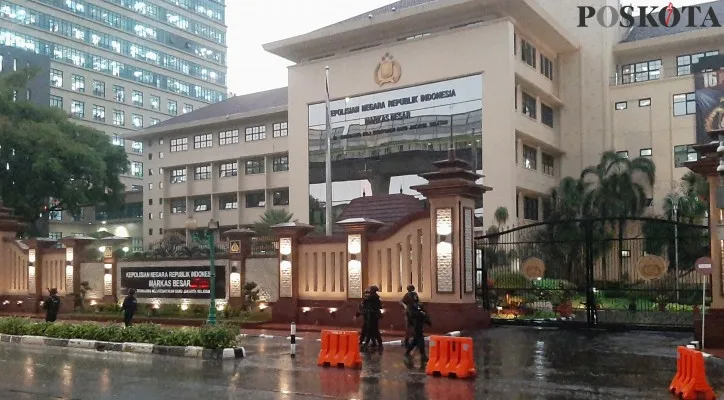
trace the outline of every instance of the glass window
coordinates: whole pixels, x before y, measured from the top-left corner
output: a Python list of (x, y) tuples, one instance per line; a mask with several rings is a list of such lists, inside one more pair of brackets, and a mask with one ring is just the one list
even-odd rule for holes
[(692, 54), (679, 56), (677, 58), (677, 75), (687, 75), (692, 73), (691, 68), (692, 65), (698, 63), (699, 59), (700, 59), (706, 56), (714, 56), (719, 54), (719, 50), (710, 51)]
[(536, 98), (522, 91), (522, 113), (534, 119), (537, 119), (537, 109)]
[(204, 166), (198, 166), (194, 168), (194, 179), (197, 180), (207, 180), (211, 178), (211, 172), (212, 168), (209, 164)]
[(212, 147), (213, 141), (213, 134), (209, 133), (207, 134), (203, 134), (194, 136), (194, 148), (197, 149)]
[(177, 115), (178, 112), (177, 107), (178, 106), (176, 101), (170, 100), (169, 99), (167, 104), (168, 108), (168, 113), (172, 115)]
[(193, 105), (188, 104), (184, 104), (182, 112), (184, 114), (192, 112), (194, 109)]
[(55, 69), (51, 69), (50, 72), (50, 77), (51, 85), (55, 87), (62, 87), (63, 85), (63, 71)]
[(660, 79), (661, 75), (662, 63), (661, 59), (623, 65), (621, 69), (622, 84), (626, 84)]
[(262, 140), (266, 138), (265, 130), (266, 126), (262, 125), (263, 126), (248, 127), (245, 131), (245, 141), (250, 142), (248, 141), (253, 141)]
[(288, 160), (288, 156), (281, 156), (277, 157), (273, 157), (273, 171), (276, 172), (284, 171), (288, 171), (289, 167)]
[(194, 201), (194, 211), (197, 212), (202, 212), (211, 211), (211, 201), (210, 197), (203, 197), (201, 198), (195, 198)]
[(122, 136), (115, 134), (112, 137), (112, 144), (117, 146), (124, 147), (125, 147), (125, 140)]
[(536, 66), (536, 48), (531, 44), (524, 40), (521, 40), (521, 57), (522, 61), (535, 68)]
[(245, 198), (246, 208), (265, 207), (265, 196), (264, 192), (254, 192), (252, 193), (246, 193)]
[(541, 53), (540, 58), (540, 63), (541, 73), (549, 79), (553, 80), (553, 62)]
[(232, 130), (219, 132), (219, 144), (222, 145), (234, 144), (239, 143), (239, 131), (236, 129)]
[(528, 220), (537, 221), (539, 217), (538, 216), (538, 200), (539, 199), (525, 196), (524, 198), (524, 219)]
[(227, 195), (221, 195), (219, 198), (219, 208), (223, 210), (238, 209), (238, 198), (236, 194), (231, 194)]
[(143, 94), (141, 91), (133, 90), (132, 93), (132, 104), (136, 106), (141, 107), (143, 106)]
[(156, 118), (150, 118), (150, 121), (149, 126), (152, 126), (157, 124), (161, 122), (160, 119)]
[(134, 114), (136, 113), (132, 114), (132, 124), (134, 128), (138, 129), (142, 129), (143, 127), (143, 116), (139, 114)]
[(554, 127), (554, 112), (552, 108), (545, 104), (541, 102), (541, 122), (546, 125), (552, 128)]
[(684, 163), (698, 160), (698, 154), (694, 149), (693, 145), (678, 145), (674, 147), (674, 159), (675, 167), (685, 167)]
[(279, 190), (274, 190), (272, 193), (273, 201), (273, 205), (276, 206), (280, 206), (289, 205), (289, 193), (288, 189), (277, 189)]
[[(132, 141), (131, 148), (132, 152), (142, 154), (143, 152), (143, 142), (137, 141)], [(153, 155), (149, 153), (149, 156)]]
[(97, 96), (104, 97), (105, 97), (105, 84), (103, 81), (93, 80), (93, 94)]
[(124, 111), (118, 110), (113, 110), (113, 125), (120, 126), (124, 126), (125, 124), (125, 116)]
[(286, 137), (288, 134), (288, 126), (287, 122), (283, 122), (279, 123), (274, 123), (273, 126), (273, 137)]
[(114, 97), (117, 102), (124, 102), (125, 100), (125, 91), (123, 86), (114, 85), (113, 87)]
[(150, 99), (149, 104), (151, 109), (157, 111), (161, 110), (160, 109), (160, 103), (161, 101), (159, 96), (154, 95), (150, 95)]
[(184, 199), (172, 199), (171, 201), (170, 210), (172, 214), (186, 213), (186, 200)]
[(225, 163), (220, 165), (220, 177), (230, 177), (237, 176), (238, 174), (238, 162), (232, 162), (228, 163)]
[(529, 146), (523, 145), (523, 152), (524, 168), (535, 170), (537, 169), (537, 149)]
[(615, 110), (623, 110), (627, 109), (627, 102), (625, 101), (621, 101), (623, 102), (616, 102), (615, 105)]
[(135, 161), (131, 162), (131, 175), (135, 176), (136, 177), (143, 177), (143, 163), (141, 162), (140, 162)]
[(72, 81), (71, 88), (73, 91), (80, 92), (85, 92), (85, 80), (84, 76), (77, 75), (73, 74), (72, 77)]
[(62, 109), (63, 107), (63, 98), (59, 96), (52, 95), (51, 94), (49, 98), (50, 100), (50, 104), (48, 104), (52, 107), (57, 107)]
[(616, 153), (619, 157), (628, 159), (628, 151), (617, 151)]
[(188, 138), (179, 138), (175, 139), (171, 139), (170, 142), (170, 151), (173, 152), (184, 151), (188, 150)]
[(649, 107), (651, 104), (651, 100), (650, 98), (646, 98), (644, 99), (639, 99), (639, 107)]
[(676, 116), (692, 115), (696, 113), (696, 108), (695, 95), (694, 91), (689, 93), (677, 94), (673, 95), (673, 115)]
[(105, 122), (105, 107), (97, 105), (93, 105), (92, 116), (95, 121), (104, 122)]
[(186, 182), (186, 168), (176, 168), (178, 169), (174, 169), (171, 171), (170, 182), (173, 183), (179, 183)]
[(264, 159), (258, 159), (247, 160), (245, 163), (245, 175), (259, 174), (264, 173)]
[(640, 156), (643, 157), (651, 157), (652, 155), (652, 149), (650, 148), (642, 148), (644, 149), (640, 149)]
[(84, 118), (84, 113), (85, 107), (84, 102), (75, 100), (73, 100), (71, 106), (71, 115), (76, 118), (80, 118), (80, 119)]
[(555, 160), (553, 156), (549, 154), (545, 153), (542, 153), (542, 171), (546, 174), (553, 176), (555, 175)]

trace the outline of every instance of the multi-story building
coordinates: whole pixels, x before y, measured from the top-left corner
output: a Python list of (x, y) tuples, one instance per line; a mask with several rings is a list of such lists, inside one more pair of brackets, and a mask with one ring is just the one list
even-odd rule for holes
[(37, 72), (28, 83), (24, 93), (14, 93), (15, 99), (28, 100), (39, 105), (46, 106), (48, 98), (50, 94), (50, 82), (49, 78), (50, 64), (50, 59), (46, 56), (30, 53), (13, 47), (5, 46), (0, 46), (0, 74), (19, 71), (32, 66)]
[(211, 218), (219, 221), (222, 228), (232, 228), (257, 223), (266, 210), (274, 208), (287, 210), (289, 206), (289, 156), (287, 114), (287, 88), (281, 88), (232, 98), (166, 121), (131, 135), (131, 139), (144, 144), (145, 186), (143, 192), (143, 216), (144, 240), (149, 243), (159, 240), (166, 234), (174, 232), (185, 233), (188, 219), (195, 219), (200, 226), (205, 226)]
[(81, 215), (68, 215), (62, 212), (54, 213), (49, 233), (54, 237), (105, 229), (118, 235), (134, 237), (134, 248), (142, 247), (141, 224), (145, 150), (141, 141), (126, 140), (127, 134), (226, 99), (226, 33), (224, 0), (151, 1), (147, 0), (0, 0), (0, 44), (51, 58), (49, 105), (62, 108), (79, 122), (107, 133), (112, 143), (126, 149), (130, 163), (130, 174), (121, 178), (128, 190), (126, 211), (108, 214), (102, 207), (89, 208)]

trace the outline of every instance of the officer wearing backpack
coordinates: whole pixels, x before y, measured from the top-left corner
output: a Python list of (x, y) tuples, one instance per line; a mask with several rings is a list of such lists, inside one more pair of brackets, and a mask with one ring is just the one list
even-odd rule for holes
[(407, 293), (402, 297), (401, 303), (405, 310), (405, 322), (406, 332), (404, 341), (402, 346), (407, 346), (409, 341), (412, 336), (412, 328), (410, 314), (411, 310), (410, 307), (415, 304), (419, 302), (419, 297), (415, 290), (415, 285), (407, 285)]
[(422, 306), (421, 302), (417, 302), (409, 307), (412, 330), (412, 340), (406, 347), (405, 358), (407, 362), (411, 361), (411, 353), (414, 348), (417, 348), (420, 354), (422, 364), (426, 363), (428, 359), (426, 353), (424, 335), (424, 325), (430, 326), (432, 325), (429, 316)]

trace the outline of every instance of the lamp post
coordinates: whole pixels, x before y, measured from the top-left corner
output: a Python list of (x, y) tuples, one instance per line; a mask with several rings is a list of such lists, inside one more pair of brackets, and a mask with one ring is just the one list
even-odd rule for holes
[(671, 183), (672, 189), (672, 204), (674, 224), (674, 242), (675, 258), (674, 262), (675, 272), (675, 282), (676, 298), (678, 302), (680, 294), (679, 291), (679, 237), (678, 233), (679, 207), (680, 200), (681, 196), (678, 190), (678, 186), (673, 182)]
[[(195, 239), (199, 241), (206, 240), (208, 244), (209, 248), (210, 278), (210, 306), (207, 321), (208, 325), (216, 325), (216, 282), (215, 259), (215, 248), (214, 235), (215, 231), (219, 229), (219, 222), (212, 218), (211, 218), (201, 239), (196, 233), (192, 233)], [(192, 231), (198, 226), (197, 221), (190, 217), (186, 222), (186, 228)]]

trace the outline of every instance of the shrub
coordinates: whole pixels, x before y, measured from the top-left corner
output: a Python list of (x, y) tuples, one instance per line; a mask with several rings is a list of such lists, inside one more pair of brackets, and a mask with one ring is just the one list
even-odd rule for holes
[(4, 334), (13, 335), (23, 335), (28, 324), (30, 324), (30, 320), (25, 318), (19, 318), (14, 317), (10, 318), (4, 318), (0, 319), (0, 333)]

